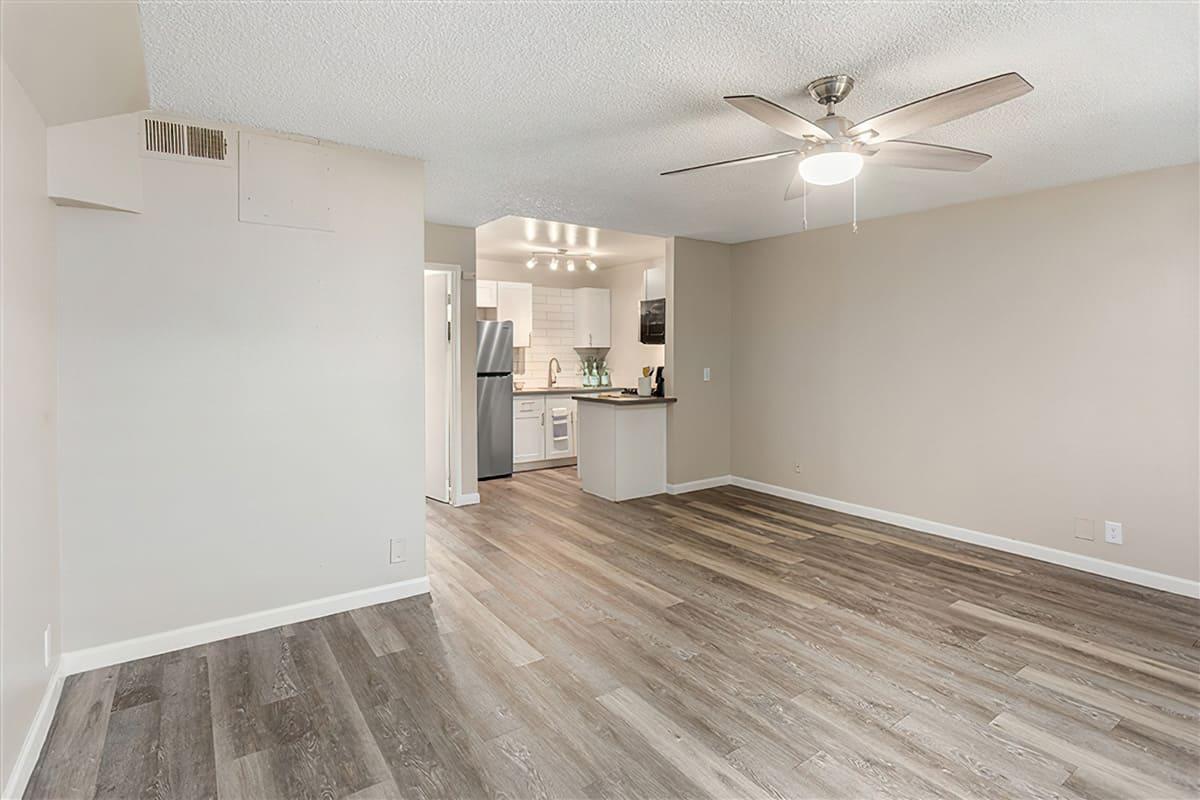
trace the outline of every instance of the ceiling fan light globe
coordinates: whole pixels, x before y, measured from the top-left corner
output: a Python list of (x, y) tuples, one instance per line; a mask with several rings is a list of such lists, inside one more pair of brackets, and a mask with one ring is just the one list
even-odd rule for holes
[(858, 152), (838, 151), (825, 151), (806, 156), (799, 164), (798, 171), (805, 181), (812, 184), (824, 186), (840, 184), (855, 178), (861, 171), (864, 163), (862, 156)]

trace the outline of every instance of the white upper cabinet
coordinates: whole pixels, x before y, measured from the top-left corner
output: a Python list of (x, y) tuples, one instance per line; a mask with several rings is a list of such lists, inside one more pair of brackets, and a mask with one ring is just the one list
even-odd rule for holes
[(647, 269), (644, 274), (644, 300), (650, 300), (661, 299), (666, 297), (666, 276), (665, 265), (652, 267)]
[(601, 288), (579, 288), (574, 290), (575, 348), (611, 347), (611, 311), (610, 290)]
[(529, 347), (531, 343), (533, 292), (531, 283), (499, 281), (497, 285), (497, 295), (496, 299), (497, 319), (501, 321), (508, 320), (513, 321), (513, 347)]
[(481, 279), (476, 281), (476, 306), (479, 308), (497, 308), (497, 299), (498, 285), (496, 280), (487, 280)]

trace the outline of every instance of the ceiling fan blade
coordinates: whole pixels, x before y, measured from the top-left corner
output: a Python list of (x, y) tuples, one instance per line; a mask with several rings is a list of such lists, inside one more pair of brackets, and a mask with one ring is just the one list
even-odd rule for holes
[(745, 157), (715, 162), (666, 171), (659, 174), (663, 176), (672, 175), (710, 168), (745, 164), (785, 157), (798, 154), (798, 150), (785, 150)]
[(807, 182), (800, 176), (798, 169), (787, 188), (785, 195), (785, 202), (802, 197), (807, 193), (808, 187)]
[(876, 153), (867, 156), (869, 164), (919, 169), (964, 172), (972, 171), (988, 161), (992, 157), (986, 153), (905, 140), (895, 140), (872, 146), (878, 148)]
[(1032, 90), (1032, 86), (1017, 73), (1010, 72), (943, 92), (893, 109), (858, 123), (849, 129), (849, 135), (855, 137), (866, 134), (862, 141), (871, 144), (892, 140), (969, 115), (1020, 96)]
[(725, 100), (736, 108), (766, 124), (794, 138), (822, 141), (828, 141), (832, 139), (831, 135), (809, 120), (767, 99), (754, 95), (739, 95), (737, 96), (725, 96)]

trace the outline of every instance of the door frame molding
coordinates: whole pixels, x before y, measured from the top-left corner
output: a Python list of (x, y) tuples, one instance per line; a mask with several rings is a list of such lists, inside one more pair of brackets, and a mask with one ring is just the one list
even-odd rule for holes
[(478, 503), (478, 495), (470, 496), (462, 494), (463, 481), (462, 468), (462, 378), (461, 374), (462, 360), (462, 309), (461, 296), (463, 269), (461, 265), (426, 261), (423, 270), (448, 273), (448, 283), (451, 299), (451, 362), (449, 432), (449, 467), (450, 479), (449, 504), (456, 507)]

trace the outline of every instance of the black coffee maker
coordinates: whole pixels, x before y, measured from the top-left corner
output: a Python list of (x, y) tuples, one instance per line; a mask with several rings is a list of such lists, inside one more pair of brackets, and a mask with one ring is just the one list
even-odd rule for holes
[(665, 391), (664, 366), (657, 366), (655, 370), (654, 380), (651, 394), (655, 397), (664, 397)]

